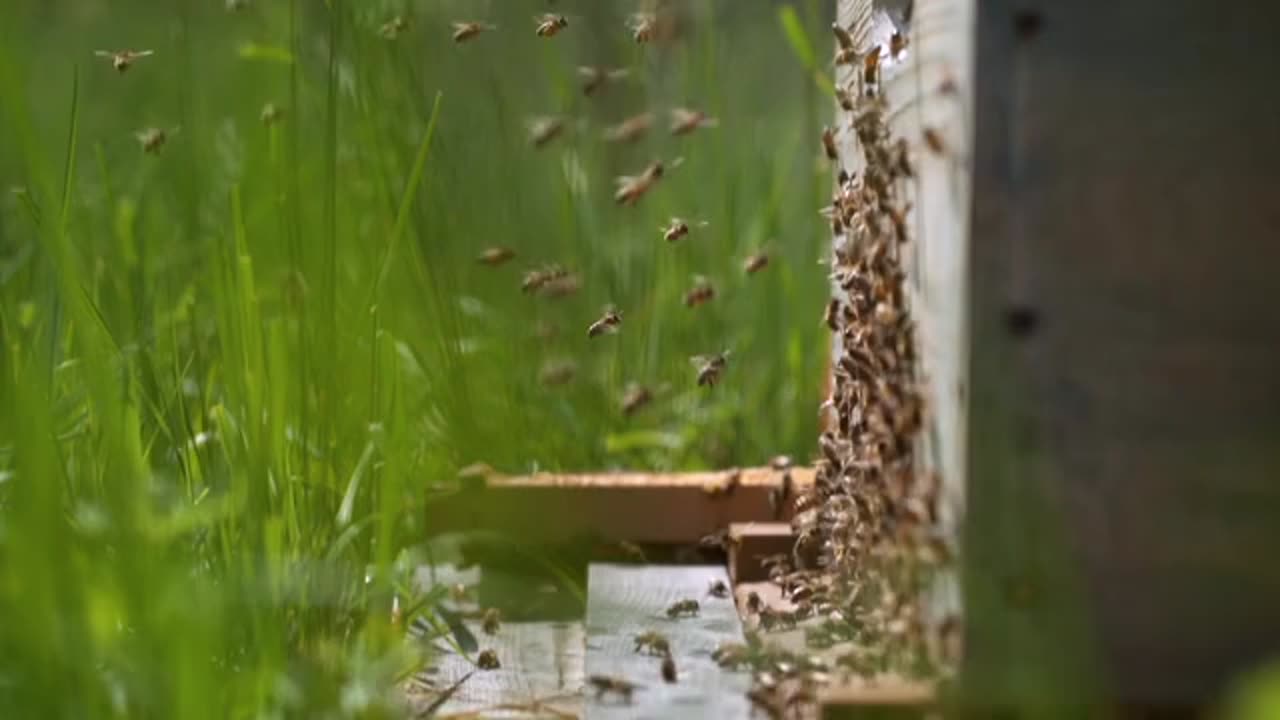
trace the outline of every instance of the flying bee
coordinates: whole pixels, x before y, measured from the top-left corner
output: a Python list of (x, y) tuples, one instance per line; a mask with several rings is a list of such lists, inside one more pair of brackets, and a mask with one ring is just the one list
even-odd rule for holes
[(829, 126), (823, 128), (821, 137), (824, 150), (826, 156), (830, 161), (838, 161), (838, 151), (835, 139), (835, 130)]
[(524, 293), (532, 293), (540, 291), (550, 282), (568, 275), (568, 271), (557, 265), (553, 265), (543, 268), (530, 270), (526, 272), (523, 278), (521, 288)]
[(668, 654), (663, 660), (661, 666), (661, 674), (664, 681), (668, 683), (677, 683), (677, 670), (673, 657)]
[(549, 387), (561, 386), (571, 381), (577, 372), (577, 365), (571, 361), (559, 361), (549, 362), (542, 367), (539, 375), (539, 379), (542, 385)]
[(646, 387), (635, 383), (631, 383), (625, 392), (621, 404), (621, 409), (624, 416), (629, 417), (647, 405), (652, 401), (653, 396), (652, 392)]
[(705, 278), (699, 277), (695, 279), (695, 285), (684, 294), (684, 303), (686, 307), (693, 308), (710, 301), (715, 297), (716, 292), (714, 286)]
[(382, 37), (388, 40), (393, 40), (397, 38), (409, 28), (408, 20), (402, 16), (396, 15), (381, 25), (379, 32)]
[(471, 40), (486, 31), (496, 30), (498, 26), (490, 24), (476, 21), (459, 21), (453, 23), (453, 31), (452, 38), (455, 43), (462, 43)]
[(691, 222), (678, 217), (672, 217), (667, 225), (661, 229), (663, 233), (663, 238), (668, 242), (674, 242), (688, 235), (691, 229), (695, 227), (705, 227), (710, 224), (705, 221), (699, 221)]
[(260, 115), (261, 122), (265, 125), (270, 126), (275, 124), (281, 120), (285, 112), (273, 103), (268, 103), (263, 106)]
[(691, 359), (697, 368), (697, 386), (715, 387), (727, 366), (728, 350), (716, 355), (710, 356), (697, 356)]
[(582, 90), (584, 95), (589, 97), (610, 83), (626, 78), (630, 71), (624, 68), (612, 69), (596, 66), (578, 66), (577, 72), (582, 81)]
[(612, 307), (608, 307), (604, 311), (601, 317), (590, 325), (587, 332), (588, 338), (594, 338), (602, 334), (616, 332), (620, 327), (622, 320), (621, 312)]
[(490, 608), (484, 611), (482, 619), (482, 628), (483, 632), (489, 635), (493, 635), (497, 633), (500, 627), (501, 617), (501, 612), (495, 608)]
[(909, 44), (908, 40), (901, 32), (895, 31), (890, 38), (890, 56), (897, 60)]
[(770, 259), (769, 255), (762, 251), (753, 254), (749, 256), (744, 260), (743, 267), (744, 272), (748, 274), (754, 274), (768, 266)]
[(587, 678), (587, 682), (595, 691), (597, 699), (601, 699), (607, 694), (614, 694), (626, 702), (630, 702), (634, 691), (641, 687), (622, 678), (604, 675), (591, 675)]
[[(638, 176), (623, 176), (616, 178), (615, 182), (618, 186), (615, 196), (615, 200), (619, 205), (632, 206), (662, 178), (666, 170), (663, 162), (657, 159), (651, 163)], [(673, 168), (679, 165), (682, 160), (678, 159), (671, 164)]]
[(729, 597), (730, 592), (727, 584), (722, 580), (714, 580), (709, 586), (707, 594), (713, 597), (723, 599)]
[(529, 142), (536, 148), (541, 148), (561, 135), (566, 125), (564, 118), (559, 116), (543, 116), (530, 118), (527, 122)]
[(582, 279), (580, 275), (571, 273), (567, 273), (561, 276), (556, 277), (548, 281), (542, 288), (542, 294), (546, 297), (552, 299), (563, 298), (576, 293), (582, 288)]
[(476, 664), (479, 669), (486, 670), (500, 669), (501, 665), (496, 652), (490, 649), (486, 649), (479, 654), (477, 658)]
[(177, 132), (176, 128), (172, 131), (167, 131), (163, 129), (152, 127), (137, 132), (135, 135), (143, 150), (149, 154), (159, 154), (171, 135)]
[(638, 653), (643, 652), (647, 654), (658, 656), (670, 654), (669, 642), (664, 634), (654, 631), (648, 631), (634, 636), (634, 651)]
[(690, 599), (683, 599), (677, 601), (669, 606), (666, 610), (666, 614), (668, 618), (672, 618), (697, 616), (699, 613), (699, 604), (696, 600)]
[(132, 65), (136, 60), (153, 55), (155, 51), (149, 50), (138, 51), (130, 50), (107, 51), (99, 50), (94, 53), (98, 57), (110, 59), (113, 67), (118, 73), (123, 73), (130, 69)]
[(710, 128), (719, 126), (719, 120), (709, 116), (703, 111), (680, 107), (675, 107), (670, 110), (671, 121), (670, 126), (671, 135), (678, 136), (685, 135), (701, 128)]
[(934, 128), (930, 127), (926, 127), (923, 131), (922, 135), (925, 142), (929, 149), (936, 154), (941, 155), (945, 154), (947, 150), (947, 145), (940, 132)]
[(233, 12), (237, 12), (246, 9), (249, 5), (249, 0), (226, 0), (225, 5), (226, 10)]
[(635, 13), (628, 19), (628, 28), (631, 32), (632, 37), (635, 42), (639, 44), (648, 43), (654, 39), (657, 30), (658, 20), (656, 14), (652, 13)]
[(568, 27), (568, 20), (564, 15), (547, 13), (536, 18), (536, 26), (535, 33), (540, 37), (548, 38), (553, 37)]
[(607, 142), (630, 143), (639, 139), (651, 129), (653, 117), (651, 113), (645, 112), (628, 118), (615, 125), (605, 129), (603, 136)]
[(500, 246), (496, 246), (485, 249), (477, 258), (477, 262), (492, 267), (497, 267), (507, 262), (515, 257), (515, 252), (509, 248)]

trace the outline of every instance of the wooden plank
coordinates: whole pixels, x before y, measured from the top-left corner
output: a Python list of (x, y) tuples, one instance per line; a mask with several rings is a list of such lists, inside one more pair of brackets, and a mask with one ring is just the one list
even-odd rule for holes
[(825, 688), (818, 693), (819, 717), (823, 720), (920, 720), (931, 715), (936, 709), (935, 692), (931, 685), (903, 682), (890, 683), (861, 683)]
[(580, 717), (582, 709), (584, 631), (582, 622), (536, 622), (503, 624), (495, 636), (485, 635), (478, 621), (467, 621), (467, 625), (480, 641), (481, 651), (493, 650), (502, 666), (492, 670), (477, 669), (474, 656), (470, 658), (456, 654), (443, 642), (435, 643), (439, 655), (434, 665), (413, 678), (406, 689), (411, 705), (418, 712), (424, 712), (445, 690), (466, 677), (455, 693), (437, 709), (437, 718), (561, 718)]
[[(499, 531), (527, 542), (556, 542), (581, 537), (649, 543), (696, 543), (700, 538), (727, 527), (732, 522), (789, 520), (790, 503), (782, 503), (776, 511), (770, 496), (781, 487), (784, 473), (771, 468), (741, 470), (737, 487), (729, 492), (709, 492), (727, 479), (727, 472), (668, 474), (627, 473), (513, 476), (493, 476), (476, 486), (427, 503), (427, 528), (430, 533), (483, 529)], [(812, 484), (813, 470), (796, 467), (789, 470), (796, 492)]]
[(965, 540), (968, 686), (997, 701), (1031, 703), (1038, 697), (1077, 695), (1076, 686), (1106, 683), (1126, 703), (1161, 707), (1192, 706), (1221, 696), (1228, 681), (1280, 647), (1279, 483), (1280, 471), (1280, 314), (1272, 312), (1280, 254), (1277, 229), (1280, 96), (1271, 91), (1280, 51), (1270, 34), (1280, 22), (1280, 3), (1210, 3), (1199, 0), (1072, 1), (992, 0), (979, 3), (974, 206), (970, 281), (973, 325), (969, 530)]
[(768, 574), (760, 561), (771, 556), (781, 554), (791, 557), (796, 537), (789, 523), (734, 523), (729, 526), (728, 572), (734, 585), (746, 582), (756, 582), (768, 579)]
[[(587, 688), (586, 718), (743, 718), (748, 717), (750, 676), (745, 673), (724, 671), (710, 658), (713, 651), (723, 642), (743, 642), (742, 628), (732, 599), (710, 597), (707, 592), (712, 581), (728, 582), (726, 570), (718, 566), (633, 566), (593, 564), (589, 570), (585, 674), (616, 676), (641, 684), (629, 705), (612, 696), (597, 700)], [(634, 652), (634, 636), (652, 630), (667, 636), (678, 672), (678, 683), (668, 684), (660, 676), (660, 659)], [(701, 603), (698, 617), (670, 619), (665, 612), (672, 603), (688, 597)]]

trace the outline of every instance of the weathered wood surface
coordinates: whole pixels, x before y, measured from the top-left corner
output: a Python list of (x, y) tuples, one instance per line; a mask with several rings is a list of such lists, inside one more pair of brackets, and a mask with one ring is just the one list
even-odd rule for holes
[(757, 582), (768, 579), (768, 574), (761, 561), (773, 555), (782, 554), (791, 557), (796, 537), (789, 523), (734, 523), (729, 526), (728, 570), (730, 578), (735, 585), (746, 582)]
[[(765, 468), (742, 470), (738, 487), (730, 492), (716, 494), (708, 491), (725, 480), (726, 472), (667, 474), (621, 473), (569, 475), (543, 474), (515, 477), (492, 477), (481, 485), (427, 503), (427, 527), (431, 534), (457, 530), (492, 529), (527, 542), (550, 542), (588, 536), (609, 540), (660, 543), (695, 543), (702, 537), (727, 527), (731, 522), (770, 521), (789, 518), (789, 502), (776, 509), (769, 496), (782, 482), (783, 472)], [(793, 468), (788, 471), (797, 490), (812, 484), (812, 469)]]
[[(641, 685), (629, 705), (610, 695), (598, 700), (588, 687), (585, 700), (586, 718), (747, 718), (751, 708), (745, 695), (751, 683), (748, 674), (723, 671), (709, 656), (722, 642), (742, 642), (742, 628), (732, 598), (713, 598), (706, 593), (712, 581), (729, 581), (723, 566), (631, 566), (594, 564), (590, 567), (588, 590), (586, 673), (621, 677)], [(665, 683), (660, 674), (660, 658), (635, 653), (634, 636), (651, 630), (666, 634), (679, 675), (677, 684)], [(665, 612), (672, 603), (685, 598), (695, 599), (702, 605), (698, 617), (670, 619)]]
[[(1064, 655), (1096, 656), (1079, 638), (1096, 641), (1103, 683), (1125, 700), (1153, 705), (1195, 704), (1218, 696), (1230, 677), (1280, 648), (1280, 482), (1280, 313), (1276, 313), (1276, 268), (1280, 266), (1280, 95), (1274, 92), (1280, 4), (1191, 0), (1074, 1), (992, 0), (979, 3), (974, 208), (971, 263), (972, 317), (971, 448), (966, 552), (967, 664), (970, 686), (992, 698), (1018, 699), (1021, 691), (1068, 693)], [(1073, 616), (1059, 603), (1073, 585), (1082, 587), (1081, 614)], [(1046, 669), (1038, 688), (1033, 670)]]

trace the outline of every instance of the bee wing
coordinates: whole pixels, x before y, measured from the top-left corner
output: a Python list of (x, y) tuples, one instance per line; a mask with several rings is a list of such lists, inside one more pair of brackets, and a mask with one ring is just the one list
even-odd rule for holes
[(145, 50), (141, 51), (135, 51), (131, 53), (134, 57), (145, 57), (153, 55), (155, 51), (149, 50)]
[(682, 165), (684, 161), (684, 157), (680, 156), (673, 159), (668, 165), (668, 169), (674, 169)]
[(625, 78), (629, 76), (631, 70), (624, 68), (620, 68), (607, 71), (607, 76), (612, 80), (617, 80)]
[(601, 70), (599, 68), (588, 66), (578, 66), (576, 69), (577, 74), (584, 79), (594, 79)]
[(710, 363), (711, 357), (706, 355), (696, 355), (689, 358), (691, 364), (696, 368), (701, 369)]
[(115, 53), (110, 51), (102, 50), (98, 50), (94, 53), (96, 57), (110, 58), (115, 58)]
[(621, 187), (635, 184), (638, 180), (637, 176), (622, 175), (624, 176), (619, 176), (614, 179), (616, 185)]

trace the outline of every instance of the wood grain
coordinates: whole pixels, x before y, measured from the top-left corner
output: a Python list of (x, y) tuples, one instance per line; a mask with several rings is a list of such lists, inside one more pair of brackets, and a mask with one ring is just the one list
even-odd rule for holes
[[(477, 486), (427, 503), (427, 526), (429, 534), (476, 529), (496, 530), (527, 542), (556, 542), (581, 537), (649, 543), (695, 543), (702, 537), (727, 527), (732, 522), (788, 520), (785, 504), (782, 512), (776, 514), (769, 496), (781, 483), (783, 473), (766, 468), (742, 470), (739, 486), (732, 493), (710, 494), (705, 490), (724, 480), (725, 472), (669, 474), (624, 473), (559, 475), (494, 476)], [(789, 470), (796, 489), (812, 484), (813, 471), (804, 467)]]
[[(725, 568), (717, 566), (632, 566), (593, 564), (590, 568), (588, 590), (586, 673), (618, 676), (644, 686), (636, 691), (631, 705), (610, 697), (598, 701), (589, 689), (585, 702), (586, 718), (746, 718), (750, 705), (745, 695), (750, 685), (749, 674), (724, 671), (711, 660), (711, 654), (722, 642), (743, 642), (742, 628), (732, 599), (708, 597), (707, 590), (712, 581), (728, 581)], [(634, 635), (655, 630), (667, 635), (680, 678), (676, 684), (667, 684), (661, 679), (659, 659), (634, 652)], [(664, 612), (669, 605), (684, 598), (697, 599), (701, 605), (699, 617), (670, 620)]]

